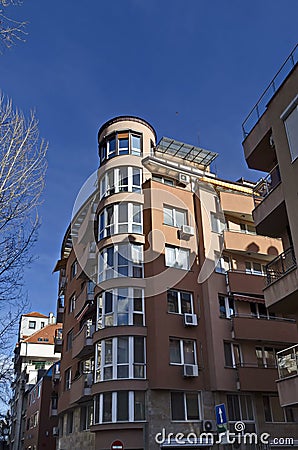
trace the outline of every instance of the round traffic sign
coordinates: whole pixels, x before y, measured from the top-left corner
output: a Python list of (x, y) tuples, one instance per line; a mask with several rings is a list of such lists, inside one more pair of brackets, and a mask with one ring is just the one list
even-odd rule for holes
[(120, 440), (116, 440), (112, 442), (111, 446), (111, 450), (124, 450), (124, 446), (122, 442)]

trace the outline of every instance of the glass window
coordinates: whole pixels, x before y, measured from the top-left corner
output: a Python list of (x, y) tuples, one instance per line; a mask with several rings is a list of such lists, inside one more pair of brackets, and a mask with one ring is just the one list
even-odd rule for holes
[(235, 315), (236, 311), (235, 310), (234, 300), (231, 298), (220, 295), (219, 296), (219, 307), (220, 317), (223, 318), (231, 318), (231, 316)]
[(184, 225), (188, 225), (187, 216), (187, 211), (169, 206), (164, 206), (163, 210), (164, 214), (164, 224), (180, 228)]
[(101, 381), (113, 379), (132, 378), (145, 378), (145, 341), (144, 337), (134, 336), (121, 336), (113, 338), (105, 339), (101, 342), (104, 354), (104, 358), (102, 362), (102, 368), (101, 372), (103, 375)]
[(135, 135), (131, 135), (131, 153), (134, 155), (140, 156), (141, 154), (141, 136)]
[(294, 161), (298, 156), (298, 106), (296, 105), (294, 109), (287, 116), (284, 120), (285, 127), (289, 146), (292, 161)]
[(107, 170), (100, 180), (99, 187), (100, 185), (100, 199), (106, 196), (121, 192), (141, 192), (142, 176), (142, 169), (134, 167), (126, 166), (121, 166), (116, 168)]
[(70, 390), (71, 386), (71, 368), (70, 368), (65, 371), (65, 390)]
[(193, 393), (187, 392), (189, 393), (177, 392), (171, 392), (171, 403), (172, 421), (193, 421), (200, 420), (200, 398), (197, 393)]
[(246, 395), (228, 394), (227, 397), (228, 416), (230, 421), (237, 421), (239, 420), (252, 421), (254, 420), (252, 400), (250, 395)]
[(280, 405), (278, 396), (273, 396), (265, 395), (267, 396), (263, 396), (263, 403), (265, 419), (266, 422), (285, 422), (287, 418), (285, 415), (285, 411), (284, 410)]
[(141, 156), (142, 152), (142, 136), (134, 132), (128, 131), (122, 131), (122, 132), (111, 135), (100, 143), (99, 149), (100, 161), (101, 165), (106, 159), (109, 159), (118, 155), (133, 154), (131, 155)]
[(139, 278), (143, 277), (143, 246), (136, 244), (117, 244), (113, 246), (103, 249), (99, 254), (99, 260), (98, 265), (99, 269), (98, 282), (100, 282), (112, 278), (116, 278), (124, 276)]
[(240, 346), (237, 344), (226, 342), (224, 342), (225, 366), (226, 365), (227, 367), (231, 367), (235, 368), (240, 366), (242, 362), (240, 350)]
[(119, 391), (117, 392), (107, 392), (97, 395), (95, 399), (95, 423), (118, 422), (124, 422), (145, 421), (145, 392), (141, 391)]
[(29, 321), (29, 329), (35, 329), (36, 327), (36, 321)]
[(176, 247), (165, 246), (165, 265), (169, 267), (172, 267), (181, 269), (185, 270), (189, 270), (189, 250)]
[(141, 234), (143, 233), (142, 218), (142, 204), (132, 203), (122, 202), (122, 203), (110, 205), (107, 207), (100, 213), (98, 223), (99, 221), (98, 239), (100, 240), (111, 235), (119, 233), (136, 233)]
[(180, 339), (170, 338), (169, 344), (170, 352), (170, 364), (187, 364), (196, 365), (196, 346), (194, 340), (184, 340)]
[[(132, 325), (143, 326), (144, 324), (144, 294), (143, 289), (137, 288), (132, 288), (116, 288), (102, 293), (101, 300), (98, 304), (98, 329), (103, 327), (114, 326)], [(103, 303), (103, 310), (101, 306)]]

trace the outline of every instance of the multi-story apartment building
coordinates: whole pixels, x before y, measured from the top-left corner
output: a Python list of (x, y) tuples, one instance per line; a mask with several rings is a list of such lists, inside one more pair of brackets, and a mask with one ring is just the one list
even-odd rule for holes
[(25, 421), (26, 423), (24, 434), (24, 449), (29, 450), (36, 450), (44, 448), (48, 450), (56, 450), (56, 437), (58, 433), (58, 418), (57, 414), (58, 392), (58, 384), (60, 376), (60, 361), (51, 366), (34, 386), (33, 385), (28, 394), (28, 398)]
[[(281, 239), (256, 235), (252, 217), (254, 207), (253, 184), (244, 181), (232, 182), (219, 179), (210, 171), (210, 165), (217, 155), (212, 152), (167, 138), (156, 141), (156, 133), (150, 124), (141, 118), (121, 116), (110, 120), (101, 127), (98, 134), (100, 164), (95, 192), (81, 196), (71, 225), (66, 232), (56, 270), (60, 271), (58, 317), (63, 317), (63, 336), (57, 334), (56, 351), (62, 351), (60, 388), (58, 404), (59, 424), (59, 449), (93, 449), (102, 450), (112, 448), (138, 449), (179, 448), (173, 436), (180, 432), (180, 446), (198, 448), (197, 444), (187, 442), (188, 433), (217, 432), (215, 406), (225, 404), (228, 424), (232, 432), (236, 422), (242, 421), (248, 432), (268, 433), (272, 436), (295, 436), (296, 408), (280, 408), (275, 380), (278, 376), (275, 359), (276, 353), (297, 341), (296, 321), (284, 314), (268, 314), (263, 295), (265, 265), (283, 251)], [(220, 410), (223, 423), (223, 406)]]
[[(298, 49), (297, 45), (274, 78), (243, 124), (244, 138), (243, 145), (247, 164), (251, 168), (268, 172), (267, 176), (261, 179), (254, 189), (256, 205), (253, 214), (256, 227), (258, 233), (273, 237), (281, 237), (283, 242), (283, 251), (279, 253), (275, 259), (265, 266), (266, 282), (264, 294), (267, 307), (278, 314), (283, 313), (290, 313), (298, 317), (298, 270), (297, 266), (298, 244), (298, 210), (297, 206), (298, 152)], [(283, 351), (278, 354), (279, 378), (277, 383), (281, 406), (298, 405), (298, 348), (297, 344)]]
[(19, 327), (18, 341), (15, 348), (14, 355), (14, 368), (15, 374), (12, 386), (13, 395), (11, 402), (11, 420), (10, 443), (11, 449), (16, 450), (24, 449), (24, 439), (26, 416), (28, 394), (30, 390), (53, 364), (60, 359), (60, 353), (56, 353), (54, 347), (54, 338), (57, 329), (61, 329), (62, 324), (56, 323), (56, 319), (51, 312), (50, 316), (46, 316), (36, 312), (32, 312), (21, 316)]

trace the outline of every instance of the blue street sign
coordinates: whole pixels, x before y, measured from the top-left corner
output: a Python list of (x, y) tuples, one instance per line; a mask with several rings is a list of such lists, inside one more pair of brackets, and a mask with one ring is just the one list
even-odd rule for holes
[(227, 424), (227, 418), (226, 413), (225, 404), (220, 404), (215, 406), (216, 420), (217, 425), (220, 426)]

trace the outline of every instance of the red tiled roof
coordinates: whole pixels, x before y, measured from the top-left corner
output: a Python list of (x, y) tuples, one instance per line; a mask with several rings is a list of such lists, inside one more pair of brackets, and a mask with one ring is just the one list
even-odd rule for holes
[(56, 330), (62, 328), (62, 323), (59, 323), (55, 324), (50, 324), (37, 331), (30, 336), (24, 339), (23, 341), (26, 342), (30, 343), (47, 344), (54, 344), (54, 339)]
[(30, 312), (32, 313), (24, 314), (22, 315), (28, 317), (34, 317), (47, 318), (49, 317), (45, 315), (38, 312)]

